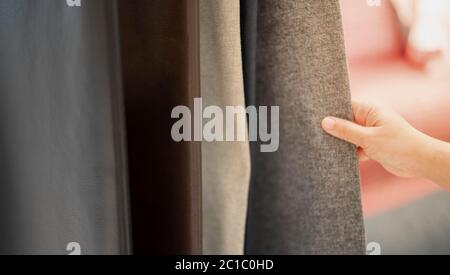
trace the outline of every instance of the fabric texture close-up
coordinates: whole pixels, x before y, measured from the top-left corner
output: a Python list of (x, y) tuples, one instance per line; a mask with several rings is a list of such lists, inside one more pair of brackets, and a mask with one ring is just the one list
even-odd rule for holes
[[(250, 170), (250, 158), (249, 145), (247, 141), (237, 142), (229, 142), (217, 141), (209, 142), (203, 141), (202, 146), (203, 222), (203, 246), (205, 254), (215, 254), (238, 255), (244, 253), (244, 242)], [(200, 0), (201, 58), (201, 79), (202, 97), (204, 106), (217, 106), (225, 110), (226, 106), (245, 106), (241, 52), (240, 21), (240, 5), (239, 0)], [(246, 116), (238, 118), (238, 125), (243, 125), (246, 132)], [(215, 129), (226, 134), (226, 129)]]
[(171, 136), (171, 127), (175, 121), (171, 117), (172, 110), (179, 105), (192, 107), (195, 97), (200, 97), (199, 19), (198, 0), (140, 0), (126, 1), (119, 1), (124, 91), (126, 111), (128, 155), (133, 241), (135, 254), (167, 255), (202, 254), (201, 195), (201, 144), (194, 142), (175, 142)]
[(260, 0), (258, 10), (256, 102), (258, 106), (280, 106), (280, 147), (277, 153), (252, 153), (252, 181), (250, 192), (246, 250), (247, 254), (365, 254), (365, 237), (360, 196), (360, 188), (356, 148), (325, 134), (320, 126), (323, 118), (330, 115), (350, 119), (352, 118), (347, 68), (339, 1), (277, 0)]
[(84, 9), (69, 7), (65, 1), (43, 0), (38, 1), (16, 0), (1, 0), (0, 5), (0, 121), (0, 161), (2, 168), (0, 179), (0, 254), (131, 254), (128, 227), (128, 209), (122, 100), (120, 77), (116, 0), (84, 1)]

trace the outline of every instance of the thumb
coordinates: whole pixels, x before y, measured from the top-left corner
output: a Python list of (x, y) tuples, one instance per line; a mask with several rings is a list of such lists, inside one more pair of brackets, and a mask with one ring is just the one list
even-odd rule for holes
[(322, 122), (322, 126), (325, 131), (331, 135), (351, 143), (360, 147), (364, 147), (363, 142), (364, 138), (369, 134), (368, 129), (364, 127), (349, 121), (337, 118), (331, 117), (326, 117)]

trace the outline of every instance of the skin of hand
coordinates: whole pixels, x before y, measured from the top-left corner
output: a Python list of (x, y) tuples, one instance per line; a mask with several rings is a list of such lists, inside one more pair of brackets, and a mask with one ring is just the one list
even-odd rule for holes
[(370, 104), (357, 102), (353, 102), (354, 123), (352, 122), (333, 117), (327, 117), (322, 122), (322, 126), (325, 131), (333, 136), (351, 143), (358, 146), (358, 154), (361, 161), (371, 159), (379, 163), (387, 170), (393, 174), (402, 177), (410, 178), (421, 177), (426, 177), (442, 185), (450, 190), (450, 144), (434, 139), (422, 133), (414, 128), (404, 119), (394, 111)]

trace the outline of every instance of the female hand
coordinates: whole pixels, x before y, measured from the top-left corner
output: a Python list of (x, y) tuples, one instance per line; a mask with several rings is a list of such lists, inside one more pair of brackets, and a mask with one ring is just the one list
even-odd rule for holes
[(419, 177), (424, 176), (426, 163), (424, 163), (432, 153), (432, 144), (436, 141), (425, 135), (414, 128), (404, 119), (393, 111), (369, 104), (353, 102), (353, 110), (355, 122), (352, 122), (332, 117), (325, 118), (322, 123), (324, 130), (330, 134), (358, 146), (358, 153), (361, 160), (371, 159), (376, 161), (381, 164), (384, 168), (395, 175), (402, 177)]

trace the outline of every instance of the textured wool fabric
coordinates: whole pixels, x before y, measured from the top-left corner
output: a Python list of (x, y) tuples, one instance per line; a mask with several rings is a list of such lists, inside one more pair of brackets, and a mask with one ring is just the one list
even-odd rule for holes
[(255, 106), (256, 86), (256, 52), (258, 12), (258, 0), (240, 0), (241, 6), (241, 32), (243, 64), (244, 82), (246, 102), (247, 106)]
[[(250, 168), (250, 156), (248, 142), (216, 142), (202, 142), (203, 224), (203, 246), (205, 254), (244, 254), (244, 241)], [(220, 106), (224, 111), (226, 106), (245, 106), (241, 54), (240, 31), (240, 10), (239, 0), (200, 0), (201, 33), (201, 84), (204, 107), (211, 106)], [(242, 125), (246, 125), (245, 117)]]
[(126, 112), (129, 172), (134, 254), (159, 254), (170, 255), (202, 254), (201, 201), (201, 144), (193, 142), (175, 142), (171, 135), (171, 129), (176, 120), (171, 119), (172, 110), (179, 105), (192, 107), (194, 97), (200, 97), (199, 38), (198, 0), (120, 0), (119, 4), (121, 35), (124, 92)]
[(43, 0), (38, 1), (18, 0), (1, 0), (0, 5), (0, 101), (0, 161), (2, 169), (0, 177), (0, 254), (67, 254), (71, 253), (92, 254), (131, 254), (128, 230), (128, 209), (122, 100), (120, 77), (116, 1), (105, 0), (93, 1), (83, 1), (83, 7), (69, 7), (65, 1)]
[(365, 254), (365, 239), (360, 197), (359, 175), (355, 147), (325, 134), (321, 128), (321, 120), (328, 115), (351, 119), (350, 96), (339, 2), (335, 0), (260, 0), (258, 16), (257, 73), (257, 105), (280, 106), (280, 147), (277, 153), (257, 153), (253, 155), (253, 178), (250, 194), (247, 240), (247, 254)]
[(368, 242), (376, 242), (380, 244), (382, 255), (450, 255), (450, 193), (442, 191), (426, 197), (412, 203), (371, 218), (366, 221), (367, 235)]

